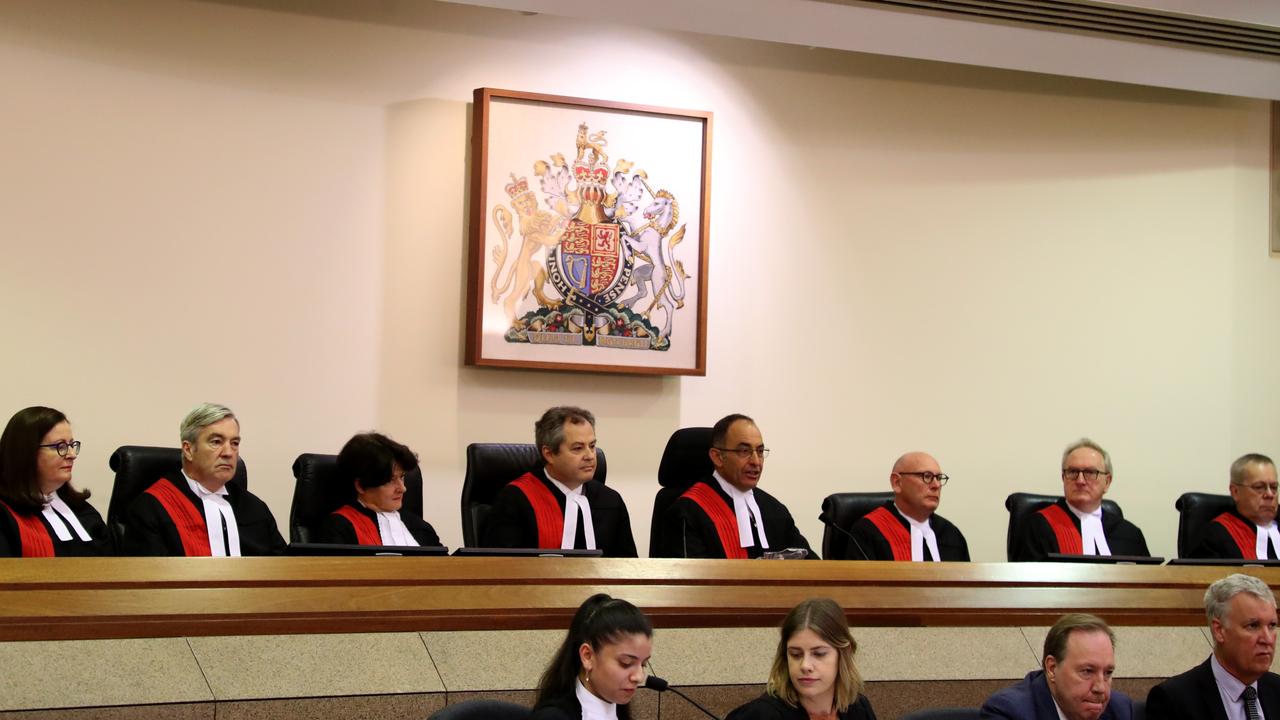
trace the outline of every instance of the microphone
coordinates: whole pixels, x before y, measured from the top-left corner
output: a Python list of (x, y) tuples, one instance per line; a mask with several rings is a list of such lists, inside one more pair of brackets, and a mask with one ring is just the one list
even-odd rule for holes
[(831, 519), (825, 510), (818, 517), (819, 521), (828, 527), (836, 530), (850, 539), (850, 540), (862, 556), (862, 559), (870, 561), (871, 559), (862, 547), (855, 536), (850, 532), (841, 527)]
[(648, 675), (644, 683), (644, 687), (660, 692), (664, 692), (669, 690), (684, 699), (709, 717), (715, 720), (720, 720), (720, 718), (675, 688), (670, 686), (667, 680), (653, 675)]

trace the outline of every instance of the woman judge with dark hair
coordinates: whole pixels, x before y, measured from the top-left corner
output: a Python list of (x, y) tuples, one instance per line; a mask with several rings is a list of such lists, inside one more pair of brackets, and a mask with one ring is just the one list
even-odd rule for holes
[(792, 608), (781, 626), (780, 639), (764, 695), (732, 711), (725, 720), (875, 720), (875, 714), (867, 698), (861, 694), (862, 682), (854, 662), (857, 645), (849, 630), (843, 610), (832, 599), (809, 599)]
[(11, 418), (0, 437), (0, 557), (31, 557), (105, 555), (112, 554), (112, 541), (101, 516), (87, 501), (89, 491), (78, 491), (70, 484), (73, 468), (82, 443), (73, 439), (71, 426), (64, 414), (52, 408), (36, 406), (23, 409)]
[(354, 435), (338, 453), (336, 496), (346, 501), (325, 519), (319, 536), (322, 542), (355, 545), (409, 546), (433, 547), (441, 544), (433, 527), (413, 513), (402, 510), (406, 473), (418, 468), (418, 458), (409, 448), (380, 433), (372, 432)]
[(628, 704), (645, 679), (645, 666), (650, 657), (652, 648), (652, 627), (647, 617), (631, 603), (602, 594), (596, 594), (586, 600), (575, 613), (567, 635), (540, 679), (532, 720), (626, 720), (630, 717)]

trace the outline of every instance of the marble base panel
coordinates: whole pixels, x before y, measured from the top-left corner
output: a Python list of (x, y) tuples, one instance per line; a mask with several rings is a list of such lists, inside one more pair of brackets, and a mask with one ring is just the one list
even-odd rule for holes
[(205, 703), (186, 703), (108, 707), (94, 707), (0, 712), (0, 719), (7, 720), (215, 720), (215, 705), (211, 702)]
[(217, 720), (381, 720), (385, 718), (411, 718), (422, 720), (446, 705), (444, 693), (394, 695), (231, 701), (217, 702)]

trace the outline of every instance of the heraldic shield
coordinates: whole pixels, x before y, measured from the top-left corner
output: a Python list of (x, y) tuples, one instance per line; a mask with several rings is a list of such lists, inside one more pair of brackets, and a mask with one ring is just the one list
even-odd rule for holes
[(611, 302), (614, 298), (604, 297), (617, 284), (622, 266), (622, 249), (619, 226), (614, 223), (603, 223), (593, 224), (573, 219), (563, 235), (555, 258), (567, 287), (557, 287), (566, 297), (570, 291), (589, 296), (603, 303)]

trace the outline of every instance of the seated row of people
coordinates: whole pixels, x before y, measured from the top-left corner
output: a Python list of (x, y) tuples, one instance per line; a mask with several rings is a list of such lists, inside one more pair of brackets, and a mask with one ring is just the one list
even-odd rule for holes
[[(100, 516), (70, 481), (80, 446), (64, 413), (35, 406), (16, 413), (0, 437), (0, 556), (81, 555), (266, 555), (283, 553), (286, 544), (267, 505), (232, 479), (238, 469), (240, 422), (226, 406), (205, 403), (191, 411), (180, 425), (181, 471), (152, 484), (123, 511), (124, 534), (117, 549)], [(483, 547), (599, 550), (606, 557), (638, 557), (626, 504), (618, 491), (594, 480), (597, 459), (594, 415), (578, 407), (553, 407), (534, 424), (540, 465), (510, 482), (497, 495), (479, 542)], [(768, 451), (760, 429), (750, 417), (734, 413), (714, 424), (707, 453), (713, 471), (690, 484), (660, 516), (659, 556), (699, 558), (818, 557), (783, 503), (759, 487)], [(1051, 554), (1149, 556), (1142, 530), (1102, 506), (1112, 480), (1111, 456), (1099, 445), (1084, 438), (1065, 449), (1062, 462), (1063, 497), (1027, 517), (1013, 530), (1011, 560), (1044, 560)], [(338, 486), (327, 493), (338, 499), (317, 540), (342, 544), (435, 546), (440, 538), (428, 522), (402, 509), (405, 474), (417, 468), (417, 457), (409, 448), (377, 432), (354, 436), (338, 454)], [(854, 542), (850, 557), (906, 561), (969, 561), (964, 533), (937, 512), (948, 477), (929, 453), (913, 452), (898, 458), (888, 476), (893, 498), (842, 530)], [(1236, 508), (1215, 518), (1193, 558), (1280, 558), (1275, 467), (1269, 458), (1251, 453), (1232, 464), (1230, 490)]]

